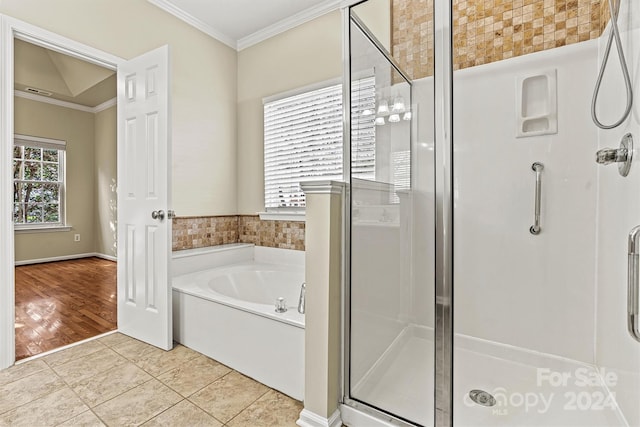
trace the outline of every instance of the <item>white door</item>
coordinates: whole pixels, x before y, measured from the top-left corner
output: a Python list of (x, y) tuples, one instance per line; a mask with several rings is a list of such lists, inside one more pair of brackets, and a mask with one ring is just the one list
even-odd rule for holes
[(169, 46), (164, 46), (129, 61), (118, 67), (118, 137), (123, 143), (118, 153), (118, 325), (120, 332), (166, 350), (172, 348), (171, 277), (170, 273), (171, 249), (171, 221), (167, 213), (171, 207), (170, 190), (171, 172), (169, 106)]

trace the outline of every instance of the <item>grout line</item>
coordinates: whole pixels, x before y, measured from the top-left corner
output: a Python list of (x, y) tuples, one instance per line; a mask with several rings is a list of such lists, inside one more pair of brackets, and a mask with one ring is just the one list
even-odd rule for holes
[[(180, 403), (188, 399), (184, 398), (179, 401), (172, 405), (171, 405), (157, 414), (152, 416), (152, 417), (140, 423), (139, 425), (143, 425), (154, 419), (164, 413), (168, 411)], [(182, 397), (181, 394), (180, 397)]]
[[(251, 406), (259, 400), (268, 393), (274, 389), (271, 388), (265, 385), (267, 389), (266, 391), (241, 410), (241, 411), (229, 420), (223, 425), (226, 425), (237, 417), (245, 411)], [(263, 384), (253, 379), (254, 378), (247, 377), (256, 382), (263, 385), (265, 384)]]

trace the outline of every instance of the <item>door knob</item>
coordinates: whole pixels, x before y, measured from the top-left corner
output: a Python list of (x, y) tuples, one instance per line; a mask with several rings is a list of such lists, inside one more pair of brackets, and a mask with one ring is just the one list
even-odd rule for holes
[(165, 216), (165, 212), (163, 210), (159, 210), (157, 211), (153, 211), (151, 215), (152, 218), (158, 220), (162, 221), (163, 220)]

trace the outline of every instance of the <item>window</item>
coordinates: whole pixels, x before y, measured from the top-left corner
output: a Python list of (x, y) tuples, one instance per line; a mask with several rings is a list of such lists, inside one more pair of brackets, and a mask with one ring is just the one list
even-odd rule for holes
[[(300, 187), (300, 182), (316, 180), (342, 179), (343, 155), (342, 84), (334, 85), (265, 103), (264, 108), (264, 127), (265, 205), (267, 209), (282, 208), (293, 209), (305, 207), (305, 196)], [(375, 134), (374, 115), (364, 117), (358, 113), (358, 121), (352, 136), (354, 173), (364, 179), (373, 179), (375, 163)], [(375, 109), (375, 80), (373, 76), (353, 82), (352, 89), (352, 104), (354, 112), (368, 108)]]
[(65, 142), (56, 140), (26, 136), (16, 135), (14, 140), (13, 159), (14, 185), (14, 201), (13, 216), (15, 228), (19, 229), (64, 226), (64, 176)]

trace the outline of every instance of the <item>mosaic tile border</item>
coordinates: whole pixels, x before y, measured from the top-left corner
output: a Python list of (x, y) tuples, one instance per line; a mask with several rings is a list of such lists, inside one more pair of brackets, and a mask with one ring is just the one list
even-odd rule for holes
[[(454, 70), (462, 69), (598, 38), (607, 26), (609, 15), (607, 0), (454, 0), (453, 8), (454, 30)], [(433, 76), (433, 0), (392, 0), (392, 54), (407, 73), (415, 79)]]
[(299, 250), (305, 251), (305, 223), (296, 221), (282, 221), (262, 220), (256, 215), (230, 215), (224, 216), (177, 217), (173, 219), (172, 251), (175, 251), (214, 246), (232, 243), (250, 243), (261, 246)]

